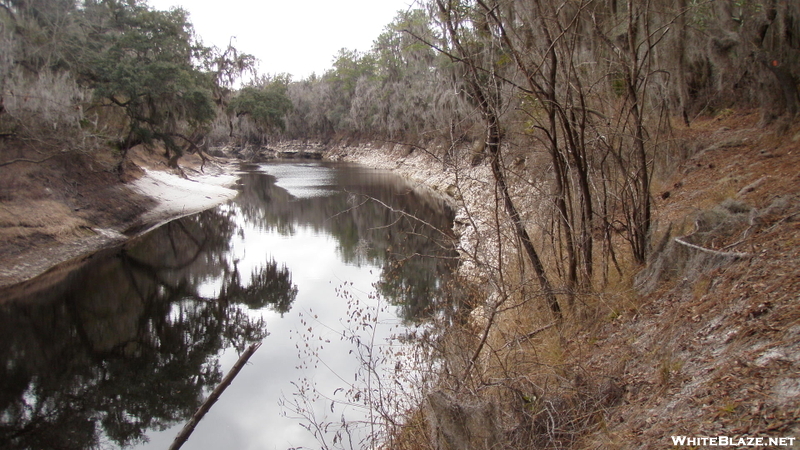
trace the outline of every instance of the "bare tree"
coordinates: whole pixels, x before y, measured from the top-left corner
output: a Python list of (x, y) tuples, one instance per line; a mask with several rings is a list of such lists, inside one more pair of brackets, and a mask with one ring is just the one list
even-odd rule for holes
[(449, 0), (436, 0), (442, 22), (453, 49), (450, 57), (464, 68), (463, 76), (470, 96), (478, 108), (485, 123), (486, 129), (485, 148), (489, 156), (496, 189), (500, 192), (504, 207), (512, 222), (516, 234), (520, 241), (542, 289), (548, 306), (557, 319), (561, 317), (561, 309), (539, 254), (535, 248), (519, 212), (511, 197), (502, 159), (502, 135), (500, 122), (501, 88), (504, 82), (498, 75), (492, 64), (497, 61), (490, 59), (487, 67), (478, 60), (479, 53), (467, 48), (467, 44), (463, 42), (465, 31), (465, 18), (458, 13), (460, 2)]

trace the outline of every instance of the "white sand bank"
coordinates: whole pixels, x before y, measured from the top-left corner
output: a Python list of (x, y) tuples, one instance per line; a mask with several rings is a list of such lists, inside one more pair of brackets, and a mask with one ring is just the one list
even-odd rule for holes
[(142, 219), (143, 223), (151, 223), (156, 226), (173, 219), (205, 210), (233, 198), (237, 194), (236, 190), (228, 188), (234, 185), (238, 177), (232, 174), (215, 174), (196, 176), (192, 179), (188, 179), (163, 171), (145, 169), (145, 175), (139, 179), (129, 184), (130, 188), (143, 195), (153, 198), (158, 202), (158, 206), (143, 215)]

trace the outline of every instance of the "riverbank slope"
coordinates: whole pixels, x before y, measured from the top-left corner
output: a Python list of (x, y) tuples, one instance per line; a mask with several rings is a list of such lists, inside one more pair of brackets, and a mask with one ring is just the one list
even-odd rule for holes
[(205, 163), (198, 156), (186, 155), (180, 161), (181, 172), (168, 169), (166, 160), (158, 151), (140, 146), (129, 151), (123, 164), (119, 165), (108, 153), (84, 154), (63, 154), (39, 163), (23, 161), (0, 167), (0, 176), (4, 180), (0, 200), (0, 287), (7, 287), (36, 277), (61, 264), (78, 263), (94, 251), (121, 243), (138, 233), (165, 221), (206, 209), (233, 197), (237, 192), (230, 188), (237, 178), (231, 174), (235, 169), (229, 161), (217, 158)]
[[(516, 449), (524, 442), (546, 448), (604, 449), (631, 448), (656, 449), (674, 445), (670, 436), (800, 437), (800, 384), (796, 375), (800, 370), (800, 168), (800, 126), (781, 131), (760, 127), (756, 111), (727, 111), (675, 129), (673, 138), (684, 148), (684, 159), (674, 162), (670, 171), (656, 174), (652, 189), (655, 227), (647, 266), (637, 267), (623, 254), (617, 255), (621, 275), (599, 284), (595, 291), (582, 293), (563, 324), (556, 326), (526, 299), (516, 304), (497, 304), (498, 295), (487, 294), (475, 307), (470, 322), (442, 332), (441, 355), (454, 367), (470, 360), (463, 372), (448, 368), (433, 393), (428, 386), (418, 409), (395, 438), (410, 448), (439, 440)], [(498, 241), (511, 248), (503, 232), (492, 232), (498, 204), (486, 163), (475, 167), (447, 159), (447, 151), (408, 145), (336, 145), (327, 156), (392, 170), (442, 192), (460, 206), (456, 226), (460, 232), (462, 255), (469, 266), (462, 274), (477, 274), (476, 266), (497, 267)], [(517, 201), (536, 210), (537, 186), (515, 186)], [(473, 410), (472, 419), (449, 415), (448, 410)], [(511, 161), (509, 165), (520, 172), (530, 160)], [(458, 435), (465, 428), (473, 431), (471, 438)]]

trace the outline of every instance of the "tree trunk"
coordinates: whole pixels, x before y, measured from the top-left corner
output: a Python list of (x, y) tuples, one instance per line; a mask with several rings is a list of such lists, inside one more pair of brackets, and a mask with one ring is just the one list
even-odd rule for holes
[(442, 0), (436, 0), (448, 33), (461, 58), (459, 62), (463, 64), (467, 71), (465, 80), (487, 124), (487, 150), (491, 158), (491, 166), (496, 185), (501, 193), (506, 211), (512, 221), (517, 236), (521, 242), (538, 280), (548, 305), (556, 318), (560, 320), (562, 316), (561, 310), (541, 260), (525, 227), (521, 217), (510, 195), (502, 166), (500, 122), (495, 107), (496, 100), (492, 95), (490, 83), (496, 81), (493, 76), (482, 85), (481, 81), (485, 78), (480, 76), (478, 64), (472, 59), (471, 54), (462, 47), (459, 36), (454, 25), (451, 10), (445, 6)]
[(261, 343), (256, 343), (249, 346), (243, 353), (228, 373), (195, 413), (179, 434), (176, 437), (169, 449), (170, 450), (178, 450), (186, 442), (193, 432), (199, 422), (215, 403), (255, 352), (261, 345)]
[(499, 125), (496, 120), (489, 123), (489, 133), (487, 146), (491, 159), (491, 167), (498, 189), (500, 189), (506, 211), (511, 219), (516, 233), (521, 242), (544, 293), (545, 299), (550, 309), (556, 318), (560, 320), (562, 316), (562, 312), (540, 258), (525, 227), (522, 219), (510, 195), (503, 170), (500, 145)]

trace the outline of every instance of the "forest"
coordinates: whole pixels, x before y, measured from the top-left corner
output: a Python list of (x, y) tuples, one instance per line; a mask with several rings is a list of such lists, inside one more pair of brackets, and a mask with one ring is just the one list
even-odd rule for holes
[[(21, 160), (43, 160), (58, 152), (111, 152), (121, 165), (127, 150), (138, 144), (162, 143), (172, 167), (185, 152), (203, 154), (213, 145), (260, 145), (285, 139), (328, 141), (345, 138), (448, 148), (471, 146), (475, 164), (487, 154), (492, 160), (495, 179), (508, 198), (502, 152), (507, 143), (547, 152), (545, 178), (552, 183), (559, 249), (566, 256), (563, 274), (570, 288), (592, 284), (595, 239), (610, 245), (611, 230), (622, 230), (637, 262), (644, 263), (651, 218), (650, 191), (652, 174), (682, 155), (669, 136), (674, 120), (689, 126), (695, 117), (735, 107), (760, 107), (762, 127), (774, 123), (787, 130), (797, 112), (800, 35), (800, 6), (790, 1), (582, 0), (557, 2), (437, 0), (419, 3), (419, 8), (400, 11), (367, 52), (341, 49), (327, 72), (294, 82), (290, 74), (257, 74), (253, 57), (229, 48), (204, 47), (184, 10), (156, 11), (143, 1), (3, 0), (0, 4), (0, 136), (5, 142), (37, 143), (41, 155), (31, 158), (4, 144), (2, 166)], [(534, 248), (526, 246), (534, 268), (540, 267)], [(524, 226), (516, 218), (519, 237), (527, 243)], [(535, 270), (544, 288), (549, 284), (542, 269)], [(511, 201), (505, 201), (512, 218), (519, 215)]]
[[(658, 116), (690, 123), (695, 116), (734, 106), (761, 106), (764, 124), (797, 112), (798, 7), (792, 1), (697, 1), (693, 0), (520, 2), (514, 1), (427, 1), (397, 15), (368, 51), (341, 49), (327, 72), (296, 81), (288, 74), (257, 74), (252, 56), (227, 48), (206, 47), (194, 32), (186, 10), (156, 11), (142, 1), (4, 0), (0, 4), (2, 51), (0, 130), (4, 139), (66, 134), (83, 139), (100, 138), (122, 150), (142, 142), (161, 141), (173, 153), (225, 142), (258, 143), (287, 138), (327, 140), (342, 135), (409, 141), (483, 139), (489, 108), (506, 136), (517, 135), (536, 140), (566, 140), (574, 126), (585, 122), (584, 130), (574, 130), (588, 140), (611, 122), (623, 135), (627, 126), (647, 126), (652, 137), (659, 129)], [(627, 125), (626, 116), (641, 124)]]

